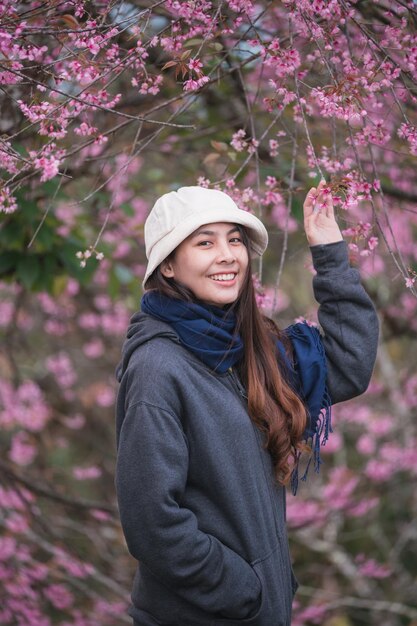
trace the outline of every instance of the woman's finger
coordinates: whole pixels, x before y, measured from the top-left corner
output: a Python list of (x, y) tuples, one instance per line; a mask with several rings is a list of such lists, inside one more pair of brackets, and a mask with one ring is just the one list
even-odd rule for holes
[(327, 186), (325, 179), (322, 179), (318, 187), (318, 191), (321, 193), (317, 199), (317, 211), (321, 211), (329, 218), (334, 218), (334, 212), (332, 195), (330, 186)]
[(313, 212), (316, 199), (317, 191), (315, 187), (312, 187), (307, 194), (306, 198), (303, 205), (305, 218), (306, 217), (310, 216)]
[(324, 199), (323, 190), (323, 189), (326, 184), (326, 180), (322, 179), (319, 184), (316, 191), (316, 199), (314, 208), (313, 212), (315, 213), (319, 213), (323, 208)]
[(330, 189), (329, 191), (325, 197), (325, 206), (326, 216), (330, 218), (334, 218), (334, 211), (333, 200), (332, 195)]

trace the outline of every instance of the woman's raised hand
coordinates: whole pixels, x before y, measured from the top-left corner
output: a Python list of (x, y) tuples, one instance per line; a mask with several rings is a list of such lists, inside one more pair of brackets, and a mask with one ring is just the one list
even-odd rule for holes
[(309, 190), (303, 205), (304, 213), (304, 226), (307, 238), (310, 246), (337, 242), (343, 240), (341, 232), (335, 218), (331, 192), (329, 187), (326, 187), (326, 181), (322, 179), (317, 188), (314, 187)]

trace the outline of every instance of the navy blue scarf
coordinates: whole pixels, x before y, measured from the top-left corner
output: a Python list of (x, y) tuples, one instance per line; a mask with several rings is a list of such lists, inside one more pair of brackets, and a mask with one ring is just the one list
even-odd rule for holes
[[(307, 425), (302, 438), (307, 442), (311, 443), (312, 452), (301, 477), (302, 482), (306, 480), (310, 466), (313, 460), (315, 472), (318, 473), (322, 462), (320, 453), (321, 447), (325, 445), (332, 430), (331, 421), (331, 399), (327, 387), (327, 368), (324, 348), (318, 328), (309, 325), (305, 322), (293, 324), (283, 331), (290, 340), (293, 348), (293, 361), (286, 360), (289, 376), (289, 383), (304, 402), (307, 410)], [(298, 452), (295, 466), (291, 476), (291, 486), (293, 494), (297, 492), (299, 477), (299, 465), (301, 453)], [(278, 341), (278, 347), (283, 346)]]
[[(244, 352), (244, 345), (241, 336), (235, 333), (236, 317), (233, 312), (211, 305), (194, 303), (168, 297), (156, 291), (149, 291), (142, 296), (141, 307), (143, 312), (170, 324), (177, 333), (182, 344), (216, 372), (223, 373), (240, 361)], [(320, 447), (325, 444), (331, 431), (331, 402), (326, 385), (327, 369), (324, 349), (318, 329), (305, 323), (298, 323), (290, 326), (283, 331), (291, 342), (293, 350), (293, 359), (289, 358), (281, 341), (276, 342), (281, 371), (292, 388), (300, 397), (306, 406), (308, 421), (303, 439), (312, 443), (312, 453), (301, 480), (305, 480), (312, 460), (317, 473), (321, 464)], [(291, 478), (292, 493), (297, 492), (299, 456)]]
[(234, 313), (212, 305), (202, 305), (195, 303), (167, 297), (159, 292), (151, 291), (145, 293), (141, 302), (142, 311), (171, 325), (178, 335), (182, 344), (216, 372), (224, 373), (242, 358), (244, 350), (243, 342), (240, 335), (234, 333), (236, 322), (236, 317)]

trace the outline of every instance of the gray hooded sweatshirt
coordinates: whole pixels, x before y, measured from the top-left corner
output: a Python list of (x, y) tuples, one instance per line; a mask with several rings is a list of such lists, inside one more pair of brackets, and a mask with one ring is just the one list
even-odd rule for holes
[[(264, 436), (248, 416), (245, 391), (234, 370), (217, 375), (197, 357), (184, 347), (170, 325), (143, 313), (136, 313), (132, 318), (118, 371), (120, 386), (117, 402), (117, 439), (118, 451), (116, 486), (122, 525), (129, 550), (138, 562), (133, 588), (130, 612), (136, 626), (290, 626), (292, 599), (298, 585), (292, 570), (285, 524), (285, 488), (275, 482), (271, 458), (264, 446)], [(372, 303), (361, 285), (358, 271), (349, 267), (346, 244), (340, 242), (311, 247), (316, 275), (313, 282), (327, 363), (327, 387), (333, 404), (357, 396), (366, 390), (373, 370), (378, 338), (378, 322)]]

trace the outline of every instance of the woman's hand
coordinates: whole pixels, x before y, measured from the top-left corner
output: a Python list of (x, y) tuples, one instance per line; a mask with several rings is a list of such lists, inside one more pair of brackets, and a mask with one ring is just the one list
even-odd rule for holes
[(317, 188), (311, 188), (307, 195), (303, 206), (304, 210), (304, 226), (307, 238), (310, 246), (333, 243), (344, 240), (343, 239), (340, 229), (335, 219), (331, 192), (326, 183), (323, 179), (319, 184)]

